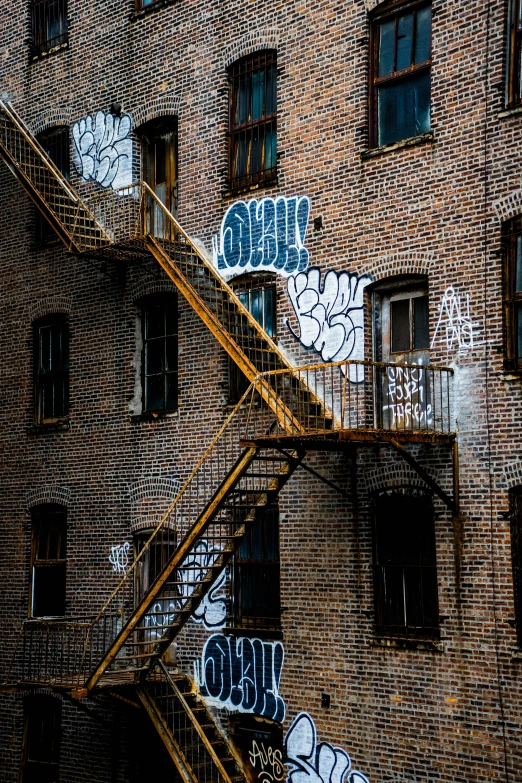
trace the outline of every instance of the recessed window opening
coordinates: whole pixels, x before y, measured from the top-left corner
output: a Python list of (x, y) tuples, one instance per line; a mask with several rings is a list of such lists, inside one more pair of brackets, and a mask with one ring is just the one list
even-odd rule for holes
[(513, 107), (519, 105), (522, 101), (522, 0), (510, 0), (507, 37), (507, 74), (506, 97), (507, 107)]
[(176, 410), (178, 405), (178, 322), (177, 293), (171, 294), (156, 294), (145, 299), (142, 304), (142, 335), (143, 339), (142, 360), (143, 384), (143, 412), (166, 412)]
[(424, 2), (406, 2), (397, 7), (396, 3), (390, 4), (377, 12), (372, 21), (371, 113), (370, 132), (371, 146), (387, 145), (428, 132), (431, 126), (430, 109), (431, 75), (431, 4)]
[(520, 216), (505, 224), (504, 229), (505, 258), (504, 271), (504, 315), (506, 342), (506, 369), (519, 370), (522, 365), (522, 218)]
[(33, 330), (34, 352), (35, 408), (35, 419), (37, 424), (43, 424), (56, 422), (65, 419), (69, 412), (69, 334), (66, 316), (59, 314), (55, 314), (41, 319), (34, 324)]
[(241, 188), (263, 183), (267, 184), (274, 181), (276, 176), (277, 133), (277, 75), (276, 52), (272, 50), (266, 50), (243, 58), (234, 63), (229, 69), (229, 179), (232, 188)]
[(32, 32), (32, 52), (36, 56), (46, 53), (67, 42), (68, 38), (67, 9), (67, 0), (32, 0), (31, 6)]
[(32, 509), (31, 566), (31, 588), (30, 617), (59, 616), (65, 616), (66, 576), (67, 511), (63, 506), (53, 504), (45, 504)]
[[(66, 180), (70, 180), (70, 147), (69, 128), (65, 126), (61, 127), (55, 127), (45, 131), (38, 135), (38, 141), (48, 155)], [(36, 208), (35, 215), (35, 242), (47, 243), (58, 238), (53, 229), (40, 211)]]
[(59, 779), (59, 770), (61, 735), (62, 702), (56, 697), (40, 694), (24, 697), (24, 727), (22, 747), (22, 759), (20, 779), (21, 783), (56, 783)]

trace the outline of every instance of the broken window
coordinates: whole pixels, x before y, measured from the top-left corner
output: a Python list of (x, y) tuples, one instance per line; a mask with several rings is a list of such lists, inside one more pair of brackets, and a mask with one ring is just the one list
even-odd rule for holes
[(241, 629), (280, 628), (280, 572), (279, 549), (279, 510), (277, 506), (270, 506), (265, 508), (244, 539), (235, 556), (232, 572), (232, 612), (234, 625)]
[(45, 504), (32, 509), (31, 575), (31, 588), (30, 615), (34, 617), (65, 616), (66, 574), (66, 538), (67, 512), (64, 507), (53, 504)]
[(513, 492), (511, 499), (512, 510), (511, 519), (511, 533), (512, 555), (513, 579), (515, 607), (517, 636), (518, 645), (522, 646), (522, 488), (519, 488)]
[(431, 4), (426, 2), (404, 2), (399, 4), (394, 1), (383, 4), (372, 18), (371, 36), (370, 135), (370, 146), (375, 147), (390, 144), (428, 132), (431, 126), (430, 109), (431, 75)]
[(507, 71), (506, 102), (508, 107), (514, 107), (522, 102), (522, 0), (510, 0), (509, 7), (508, 33), (507, 46)]
[(67, 0), (32, 0), (31, 10), (32, 16), (32, 47), (33, 55), (38, 56), (48, 52), (66, 43), (68, 39), (67, 8)]
[(435, 536), (433, 508), (431, 499), (427, 494), (410, 490), (383, 491), (374, 501), (374, 563), (375, 625), (376, 633), (380, 635), (404, 637), (422, 637), (437, 638), (439, 634)]
[(504, 225), (505, 262), (504, 267), (504, 318), (506, 342), (505, 351), (506, 357), (506, 370), (519, 370), (522, 365), (522, 217), (518, 217)]
[(34, 353), (35, 407), (35, 420), (37, 424), (55, 423), (67, 417), (69, 410), (69, 336), (67, 318), (61, 314), (54, 314), (36, 321), (33, 327)]
[[(275, 340), (277, 321), (275, 275), (258, 273), (260, 274), (248, 275), (237, 278), (229, 283), (241, 302), (261, 326), (269, 337)], [(234, 361), (229, 359), (229, 402), (233, 404), (238, 402), (249, 386), (249, 381)]]
[(58, 783), (60, 754), (62, 705), (61, 701), (57, 698), (49, 695), (38, 694), (24, 697), (24, 725), (21, 772), (20, 779), (21, 783)]
[(229, 69), (229, 174), (230, 186), (235, 189), (251, 186), (257, 184), (274, 182), (276, 175), (277, 129), (277, 96), (276, 92), (277, 78), (276, 51), (266, 50), (243, 58), (235, 62)]
[(178, 404), (178, 318), (177, 293), (153, 295), (144, 300), (142, 306), (142, 335), (143, 339), (142, 360), (143, 384), (143, 412), (156, 412), (176, 411)]
[[(66, 180), (70, 180), (70, 157), (69, 128), (65, 126), (63, 127), (55, 127), (45, 131), (37, 136), (40, 144)], [(57, 238), (53, 228), (40, 211), (41, 210), (35, 209), (35, 242), (46, 244)]]

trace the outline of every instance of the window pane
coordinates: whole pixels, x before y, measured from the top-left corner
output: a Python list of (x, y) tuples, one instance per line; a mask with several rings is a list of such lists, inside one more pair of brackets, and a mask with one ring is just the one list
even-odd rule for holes
[(145, 381), (145, 402), (146, 410), (153, 411), (162, 410), (164, 407), (164, 376), (162, 375), (147, 377)]
[(248, 121), (249, 117), (250, 97), (251, 92), (250, 81), (250, 76), (247, 74), (242, 74), (239, 79), (239, 84), (237, 89), (236, 106), (236, 111), (235, 124), (242, 124)]
[(264, 328), (267, 334), (272, 338), (276, 336), (276, 295), (275, 288), (269, 287), (264, 290)]
[(397, 61), (396, 70), (398, 71), (410, 67), (412, 60), (413, 26), (413, 13), (398, 17)]
[(515, 286), (515, 292), (522, 292), (522, 235), (516, 236), (516, 263)]
[(170, 337), (165, 339), (165, 354), (166, 356), (165, 371), (170, 372), (177, 370), (178, 358), (178, 354), (177, 337)]
[(390, 84), (384, 85), (378, 88), (378, 105), (379, 145), (385, 145), (428, 132), (430, 128), (430, 75), (427, 71), (422, 73), (413, 75)]
[(416, 37), (414, 59), (414, 64), (425, 62), (430, 58), (431, 50), (431, 5), (418, 11), (416, 17)]
[(150, 303), (145, 310), (145, 339), (161, 336), (165, 334), (164, 308), (161, 303)]
[(276, 164), (276, 155), (277, 151), (276, 140), (277, 139), (275, 122), (267, 126), (266, 125), (265, 146), (265, 157), (264, 170), (275, 168)]
[(260, 119), (263, 115), (264, 92), (265, 80), (265, 71), (262, 69), (252, 74), (252, 101), (251, 120), (255, 120)]
[(395, 26), (395, 21), (391, 20), (380, 25), (379, 56), (378, 76), (383, 76), (392, 73), (394, 69)]
[(262, 161), (263, 144), (264, 140), (264, 126), (259, 126), (252, 129), (251, 134), (251, 153), (250, 170), (252, 174), (258, 173), (263, 170)]
[(414, 316), (414, 349), (429, 349), (429, 300), (427, 296), (413, 298)]
[(147, 342), (145, 349), (145, 371), (146, 375), (150, 375), (162, 373), (164, 369), (164, 348), (165, 346), (164, 339), (160, 338)]
[(51, 329), (48, 325), (47, 327), (41, 327), (39, 331), (40, 347), (40, 369), (44, 371), (49, 371), (51, 368)]
[(517, 353), (518, 363), (522, 362), (522, 306), (517, 306), (516, 310), (517, 330)]
[(277, 73), (275, 64), (272, 64), (267, 67), (266, 78), (266, 100), (265, 111), (268, 116), (276, 112), (276, 81)]
[(242, 177), (246, 175), (248, 168), (248, 141), (245, 134), (243, 133), (236, 138), (236, 147), (235, 162), (234, 177)]
[(391, 302), (391, 348), (392, 352), (402, 352), (410, 350), (410, 298)]
[(154, 142), (155, 146), (155, 185), (161, 184), (166, 182), (166, 162), (167, 150), (166, 137), (162, 136), (163, 137), (157, 137)]
[(65, 584), (66, 568), (65, 563), (58, 563), (49, 565), (35, 565), (33, 569), (33, 610), (32, 614), (34, 617), (51, 616), (64, 616), (65, 612)]

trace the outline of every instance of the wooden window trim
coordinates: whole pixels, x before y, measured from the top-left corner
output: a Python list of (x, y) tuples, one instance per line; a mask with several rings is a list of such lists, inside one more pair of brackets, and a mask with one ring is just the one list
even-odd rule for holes
[[(257, 186), (275, 184), (277, 177), (277, 149), (274, 166), (253, 172), (248, 164), (245, 175), (236, 175), (234, 170), (235, 162), (235, 140), (242, 133), (253, 133), (256, 128), (268, 128), (273, 125), (277, 144), (277, 52), (273, 49), (259, 51), (241, 58), (230, 65), (228, 69), (229, 96), (228, 103), (228, 188), (233, 192), (240, 192)], [(276, 110), (257, 119), (238, 124), (234, 122), (239, 92), (239, 79), (246, 74), (252, 75), (257, 72), (267, 68), (272, 65), (275, 69), (276, 87)]]
[(411, 65), (407, 68), (382, 77), (377, 77), (378, 71), (379, 43), (378, 29), (380, 24), (387, 19), (395, 17), (395, 28), (398, 17), (409, 10), (415, 10), (432, 5), (431, 0), (395, 0), (373, 14), (370, 19), (369, 56), (369, 149), (376, 149), (379, 145), (378, 108), (377, 90), (379, 86), (389, 83), (395, 83), (409, 78), (413, 75), (431, 70), (432, 62), (432, 57), (421, 63)]

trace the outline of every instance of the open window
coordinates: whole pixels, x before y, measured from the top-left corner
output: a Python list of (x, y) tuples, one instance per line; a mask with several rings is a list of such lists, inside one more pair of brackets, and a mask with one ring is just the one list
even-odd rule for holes
[(69, 335), (68, 322), (66, 316), (62, 314), (54, 314), (36, 321), (33, 325), (35, 424), (50, 424), (62, 421), (67, 418), (69, 411)]
[(233, 63), (228, 70), (229, 80), (229, 179), (230, 187), (235, 190), (274, 182), (276, 178), (277, 128), (277, 69), (276, 52), (272, 50), (265, 50), (247, 56)]
[(279, 545), (279, 508), (275, 505), (267, 507), (248, 533), (235, 556), (232, 571), (232, 625), (242, 631), (252, 629), (280, 629), (280, 568)]
[[(172, 115), (150, 121), (139, 128), (138, 132), (142, 140), (142, 167), (143, 179), (150, 187), (158, 199), (175, 218), (177, 213), (178, 181), (178, 141), (177, 118)], [(174, 239), (174, 228), (159, 204), (150, 196), (146, 201), (146, 232), (159, 238)]]
[(407, 638), (439, 638), (437, 579), (434, 518), (432, 500), (428, 494), (409, 489), (382, 492), (373, 501), (374, 545), (375, 630), (378, 635)]
[[(252, 275), (247, 275), (236, 278), (229, 283), (241, 302), (261, 326), (269, 337), (276, 341), (277, 316), (275, 275), (268, 273), (256, 273)], [(235, 363), (230, 358), (229, 363), (229, 402), (233, 404), (238, 402), (249, 386), (248, 380)], [(263, 371), (262, 366), (258, 370)]]
[(370, 146), (375, 147), (392, 144), (399, 141), (427, 133), (431, 129), (430, 108), (431, 86), (431, 3), (424, 0), (391, 0), (380, 5), (371, 18), (370, 112)]
[(53, 696), (41, 694), (36, 694), (24, 697), (24, 726), (20, 783), (58, 783), (60, 755), (62, 707), (61, 700)]
[(35, 57), (49, 52), (65, 44), (68, 39), (67, 8), (67, 0), (31, 0), (32, 46), (32, 52)]
[(67, 512), (66, 508), (53, 504), (44, 504), (33, 508), (32, 513), (31, 558), (31, 580), (30, 617), (60, 617), (65, 615), (66, 597), (66, 566)]

